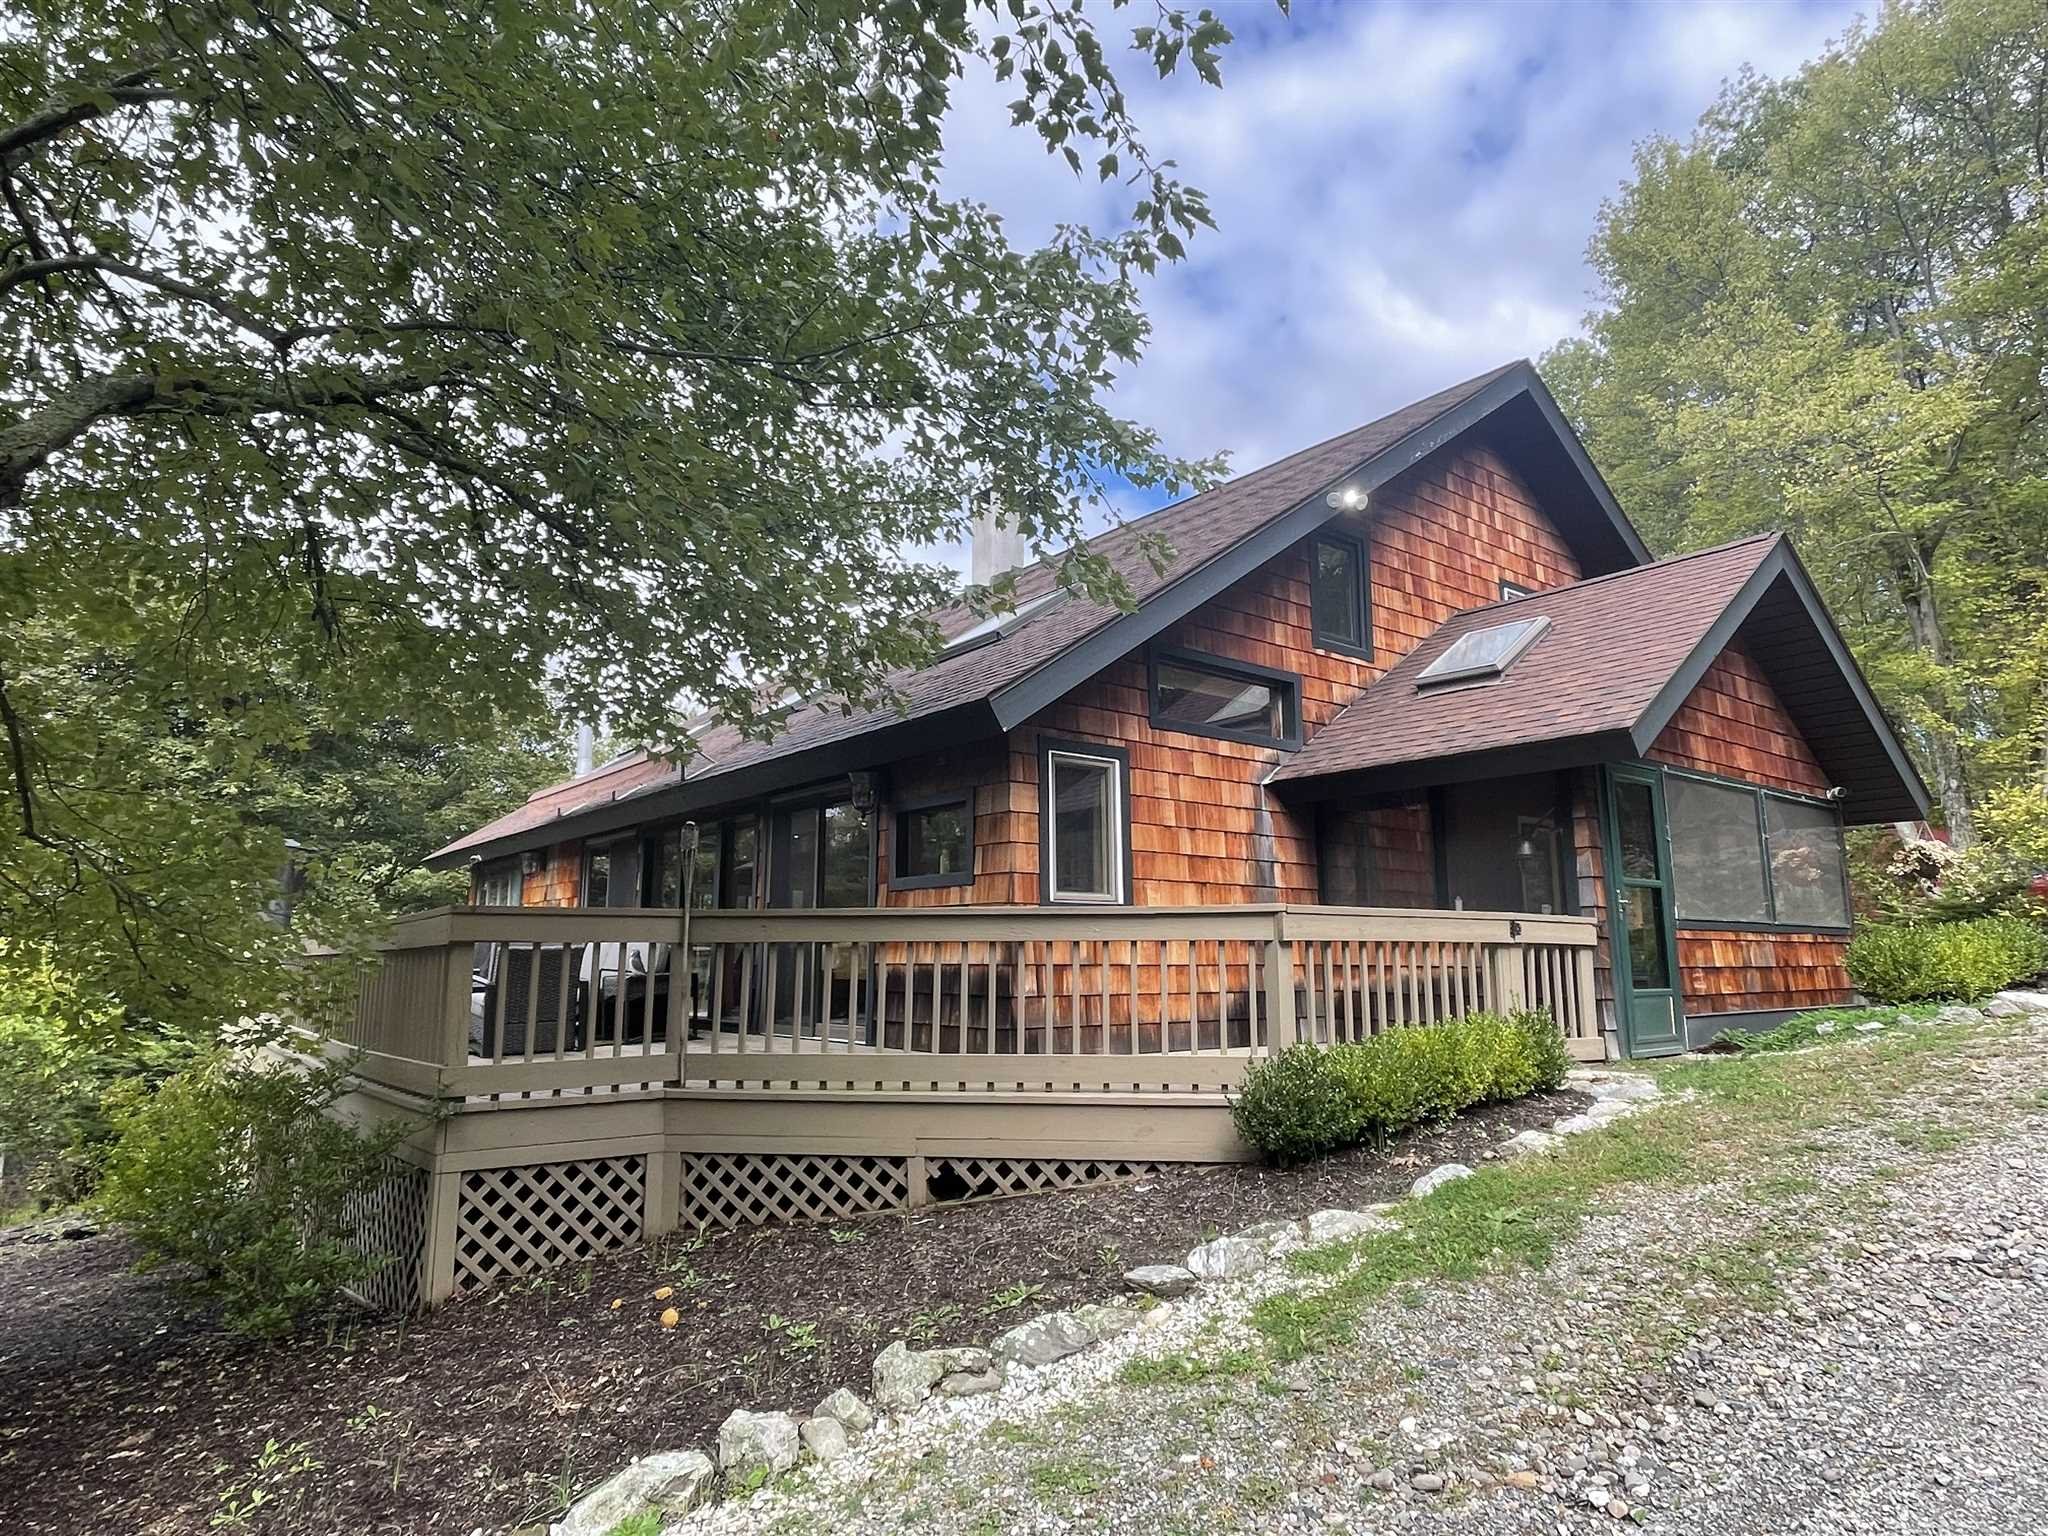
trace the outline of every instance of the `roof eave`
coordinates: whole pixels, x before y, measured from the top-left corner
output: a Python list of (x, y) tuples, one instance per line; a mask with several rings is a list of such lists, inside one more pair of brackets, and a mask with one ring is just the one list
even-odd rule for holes
[(1600, 479), (1531, 363), (1523, 359), (1470, 397), (1403, 435), (1392, 444), (1328, 481), (1257, 531), (1165, 585), (1136, 608), (1115, 617), (1032, 672), (992, 694), (990, 702), (1003, 729), (1014, 728), (1120, 658), (1133, 651), (1343, 512), (1326, 498), (1340, 486), (1374, 492), (1519, 397), (1527, 395), (1555, 431), (1623, 544), (1644, 564), (1651, 555)]
[(719, 811), (912, 755), (1000, 734), (985, 700), (972, 700), (932, 713), (898, 720), (882, 727), (793, 752), (565, 814), (545, 823), (481, 843), (441, 850), (423, 862), (430, 868), (459, 868), (565, 842), (587, 841), (647, 823), (705, 811)]

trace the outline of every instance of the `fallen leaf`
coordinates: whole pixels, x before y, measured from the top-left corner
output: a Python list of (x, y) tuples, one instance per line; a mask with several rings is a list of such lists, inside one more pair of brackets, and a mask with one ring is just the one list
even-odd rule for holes
[(662, 1312), (659, 1320), (662, 1327), (666, 1329), (674, 1329), (680, 1322), (680, 1312), (671, 1306)]
[(665, 1285), (653, 1291), (654, 1299), (661, 1300), (668, 1300), (673, 1294), (673, 1287)]

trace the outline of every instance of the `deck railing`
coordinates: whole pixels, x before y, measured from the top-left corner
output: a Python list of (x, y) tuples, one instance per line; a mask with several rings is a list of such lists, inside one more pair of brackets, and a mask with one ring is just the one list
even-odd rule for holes
[(1484, 1009), (1549, 1008), (1580, 1057), (1601, 1051), (1593, 978), (1594, 925), (1587, 919), (1498, 913), (1252, 905), (1230, 907), (1074, 909), (984, 907), (680, 913), (646, 909), (450, 908), (403, 920), (364, 976), (342, 1043), (362, 1052), (361, 1076), (412, 1093), (473, 1102), (639, 1091), (1213, 1095), (1237, 1085), (1250, 1061), (1304, 1039), (1328, 1044)]

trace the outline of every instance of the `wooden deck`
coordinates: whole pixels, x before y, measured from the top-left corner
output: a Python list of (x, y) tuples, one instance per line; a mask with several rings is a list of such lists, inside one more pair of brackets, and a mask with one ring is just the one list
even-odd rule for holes
[(353, 1019), (325, 1049), (353, 1053), (361, 1086), (346, 1113), (422, 1117), (384, 1209), (363, 1218), (380, 1232), (416, 1229), (417, 1301), (684, 1227), (851, 1214), (921, 1204), (934, 1193), (1003, 1193), (1068, 1184), (1173, 1162), (1232, 1161), (1249, 1155), (1229, 1122), (1228, 1097), (1254, 1061), (1301, 1041), (1336, 1043), (1483, 1009), (1549, 1008), (1582, 1060), (1604, 1056), (1593, 986), (1594, 925), (1587, 919), (1506, 914), (1287, 906), (1073, 910), (1042, 908), (723, 912), (456, 907), (405, 920), (362, 978)]

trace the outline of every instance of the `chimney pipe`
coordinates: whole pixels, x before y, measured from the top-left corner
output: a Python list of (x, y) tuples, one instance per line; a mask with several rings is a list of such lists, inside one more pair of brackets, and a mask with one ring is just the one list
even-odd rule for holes
[(588, 723), (578, 724), (575, 739), (575, 773), (578, 777), (588, 774), (594, 766), (595, 735), (594, 728)]
[(986, 586), (1002, 575), (1030, 563), (1030, 551), (1022, 533), (1015, 525), (1001, 521), (1001, 509), (992, 501), (985, 504), (972, 522), (970, 538), (970, 582), (977, 586)]

